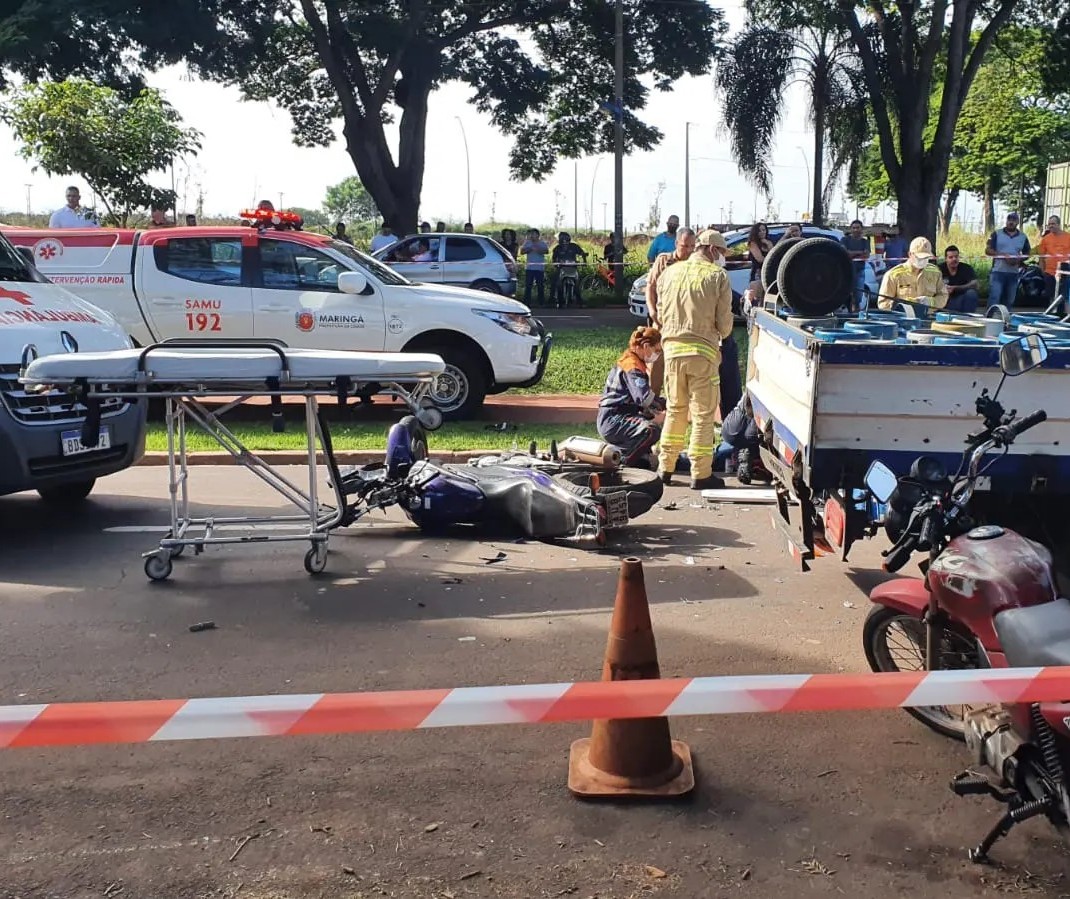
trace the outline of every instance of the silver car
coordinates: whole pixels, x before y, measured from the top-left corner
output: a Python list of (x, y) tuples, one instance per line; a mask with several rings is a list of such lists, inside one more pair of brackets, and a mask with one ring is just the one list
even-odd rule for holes
[(408, 236), (389, 246), (376, 251), (373, 256), (395, 268), (409, 280), (420, 283), (453, 285), (510, 296), (516, 293), (517, 281), (517, 265), (508, 251), (493, 239), (482, 235), (461, 233), (427, 233)]

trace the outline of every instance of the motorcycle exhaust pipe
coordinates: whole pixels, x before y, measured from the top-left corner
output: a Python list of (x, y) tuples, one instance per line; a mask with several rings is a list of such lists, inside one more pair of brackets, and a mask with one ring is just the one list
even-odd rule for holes
[(622, 463), (622, 453), (620, 449), (605, 442), (591, 438), (572, 436), (563, 441), (559, 446), (560, 453), (565, 460), (582, 462), (612, 469), (620, 467)]

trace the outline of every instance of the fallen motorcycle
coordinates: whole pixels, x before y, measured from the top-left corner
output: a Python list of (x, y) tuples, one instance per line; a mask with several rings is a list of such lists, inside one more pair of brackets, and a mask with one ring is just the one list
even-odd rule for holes
[[(1004, 410), (996, 395), (983, 393), (976, 404), (985, 421), (983, 430), (970, 436), (958, 473), (951, 478), (935, 458), (916, 459), (909, 476), (899, 479), (879, 461), (868, 470), (865, 483), (875, 498), (889, 507), (886, 526), (895, 542), (884, 554), (886, 571), (900, 570), (915, 552), (927, 552), (922, 578), (901, 578), (879, 585), (869, 596), (874, 605), (863, 628), (864, 651), (873, 671), (909, 670), (902, 663), (912, 654), (923, 670), (1070, 665), (1070, 601), (1057, 595), (1050, 551), (994, 523), (978, 527), (970, 515), (970, 499), (986, 471), (985, 456), (994, 450), (1005, 450), (1023, 433), (1047, 420), (1043, 409), (1021, 418)], [(1007, 811), (970, 854), (972, 861), (987, 861), (991, 846), (1021, 821), (1044, 815), (1070, 843), (1070, 698), (1065, 702), (951, 707), (920, 707), (906, 710), (938, 733), (966, 741), (974, 763), (989, 768), (995, 779), (967, 771), (952, 780), (951, 788), (957, 795), (987, 794), (1007, 805)], [(1002, 346), (1000, 359), (1004, 377), (1022, 374), (1042, 364), (1048, 353), (1038, 334)]]
[(477, 458), (464, 465), (429, 461), (426, 434), (414, 417), (406, 416), (389, 430), (385, 462), (362, 466), (339, 473), (344, 494), (351, 499), (341, 525), (348, 526), (373, 511), (397, 505), (424, 532), (439, 532), (459, 526), (476, 526), (496, 535), (543, 539), (566, 538), (606, 543), (606, 532), (621, 527), (650, 509), (661, 497), (664, 487), (655, 472), (619, 467), (619, 454), (600, 442), (574, 438), (562, 444), (564, 451), (542, 455), (516, 452)]

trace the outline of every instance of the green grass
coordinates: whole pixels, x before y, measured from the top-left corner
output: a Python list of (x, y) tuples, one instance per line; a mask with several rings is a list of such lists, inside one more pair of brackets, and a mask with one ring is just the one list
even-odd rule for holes
[[(588, 329), (563, 331), (554, 335), (554, 345), (544, 378), (537, 386), (515, 393), (550, 394), (598, 394), (602, 391), (607, 374), (627, 345), (631, 329), (618, 327), (600, 327)], [(741, 377), (745, 380), (747, 349), (746, 327), (740, 326), (733, 331), (739, 348)]]
[[(429, 434), (429, 444), (432, 454), (436, 451), (499, 450), (512, 448), (515, 441), (518, 448), (525, 450), (533, 439), (541, 450), (547, 450), (552, 439), (560, 440), (571, 435), (597, 437), (594, 421), (590, 424), (519, 424), (517, 431), (500, 432), (488, 430), (485, 422), (447, 422), (440, 430)], [(228, 425), (249, 449), (256, 451), (281, 450), (304, 450), (307, 444), (306, 435), (301, 422), (287, 424), (287, 430), (281, 434), (273, 434), (269, 424), (245, 423)], [(359, 451), (363, 450), (380, 451), (384, 450), (389, 421), (363, 424), (334, 424), (330, 430), (335, 450)], [(188, 448), (191, 452), (221, 450), (217, 443), (204, 433), (192, 427), (187, 432)], [(150, 423), (146, 441), (147, 451), (166, 451), (166, 432), (162, 423)]]
[(623, 327), (597, 327), (589, 329), (566, 330), (554, 334), (554, 342), (550, 358), (543, 380), (536, 386), (514, 393), (545, 394), (601, 394), (607, 374), (627, 345), (631, 330)]

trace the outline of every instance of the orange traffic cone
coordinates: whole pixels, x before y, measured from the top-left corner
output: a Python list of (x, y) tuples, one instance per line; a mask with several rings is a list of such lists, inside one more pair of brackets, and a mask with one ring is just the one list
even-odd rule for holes
[[(595, 720), (590, 738), (575, 741), (571, 746), (568, 786), (572, 793), (581, 797), (641, 796), (668, 797), (685, 795), (694, 788), (695, 782), (690, 750), (684, 742), (671, 740), (667, 717), (654, 718)], [(660, 675), (641, 562), (634, 557), (622, 561), (602, 676), (603, 681), (659, 679)]]

